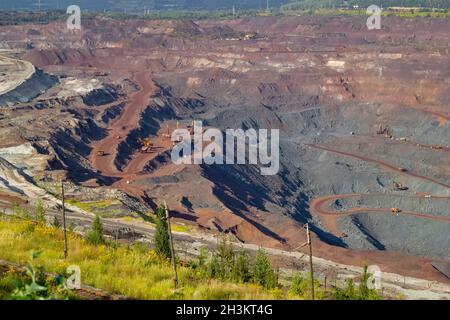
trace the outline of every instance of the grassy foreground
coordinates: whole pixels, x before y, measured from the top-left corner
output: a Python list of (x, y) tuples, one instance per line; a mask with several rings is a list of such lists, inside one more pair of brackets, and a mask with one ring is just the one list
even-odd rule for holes
[(42, 251), (41, 255), (34, 261), (35, 265), (41, 266), (48, 272), (58, 274), (65, 274), (68, 266), (75, 265), (80, 267), (82, 284), (88, 285), (111, 292), (138, 299), (272, 299), (277, 298), (272, 293), (255, 284), (239, 284), (206, 278), (191, 268), (179, 266), (179, 281), (181, 289), (175, 292), (173, 289), (172, 271), (170, 264), (142, 245), (124, 246), (115, 247), (102, 245), (96, 246), (90, 244), (81, 237), (72, 233), (68, 233), (69, 247), (69, 256), (67, 260), (63, 260), (63, 235), (61, 230), (49, 226), (0, 215), (0, 258), (14, 263), (27, 264), (31, 252)]

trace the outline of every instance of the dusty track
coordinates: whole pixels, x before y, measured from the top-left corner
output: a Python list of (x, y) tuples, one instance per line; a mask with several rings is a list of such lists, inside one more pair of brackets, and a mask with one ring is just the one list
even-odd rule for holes
[(337, 150), (322, 146), (314, 144), (308, 144), (307, 146), (314, 148), (323, 150), (342, 155), (358, 159), (367, 162), (373, 163), (385, 168), (389, 170), (397, 172), (401, 174), (417, 178), (431, 182), (441, 186), (445, 188), (450, 189), (450, 185), (443, 183), (431, 178), (414, 173), (415, 172), (401, 170), (400, 168), (382, 161), (363, 156), (354, 154), (348, 152)]
[(0, 70), (2, 74), (0, 77), (0, 96), (13, 90), (22, 84), (27, 80), (32, 77), (35, 72), (36, 72), (35, 67), (31, 63), (27, 61), (14, 59), (2, 56), (0, 56)]
[[(355, 208), (337, 212), (325, 208), (325, 206), (336, 200), (363, 196), (363, 194), (342, 194), (340, 195), (331, 195), (315, 198), (310, 203), (310, 209), (312, 213), (319, 216), (327, 229), (337, 236), (342, 236), (337, 227), (336, 220), (341, 217), (356, 214), (369, 213), (388, 214), (392, 215), (389, 208)], [(390, 170), (395, 171), (401, 174), (410, 176), (428, 181), (439, 185), (446, 188), (450, 189), (450, 185), (445, 184), (428, 177), (422, 176), (409, 171), (404, 171), (390, 164), (363, 156), (337, 150), (322, 146), (311, 144), (307, 146), (314, 148), (319, 149), (354, 158), (364, 161), (373, 163)], [(403, 211), (398, 215), (405, 216), (411, 216), (435, 221), (450, 222), (450, 217), (436, 216), (410, 211)], [(381, 194), (364, 194), (364, 196), (376, 196)], [(422, 196), (411, 196), (413, 197), (422, 198)], [(447, 198), (445, 197), (433, 197), (436, 198)]]
[[(389, 208), (354, 208), (343, 211), (336, 212), (326, 208), (327, 205), (336, 200), (341, 199), (345, 199), (362, 196), (362, 194), (345, 194), (341, 195), (337, 195), (318, 197), (311, 201), (310, 206), (310, 211), (319, 216), (327, 229), (337, 236), (342, 236), (336, 225), (336, 220), (341, 217), (346, 216), (365, 213), (372, 213), (392, 215)], [(450, 223), (450, 217), (436, 216), (409, 211), (402, 211), (396, 216), (411, 216), (436, 221), (440, 221)], [(381, 194), (366, 194), (363, 196), (376, 196)], [(423, 198), (419, 196), (415, 196), (418, 198)]]
[[(114, 163), (118, 151), (117, 149), (119, 142), (127, 136), (133, 129), (137, 127), (141, 114), (149, 104), (150, 97), (154, 94), (155, 87), (150, 77), (150, 72), (146, 70), (134, 73), (132, 79), (139, 85), (139, 91), (131, 95), (119, 118), (111, 122), (108, 126), (108, 136), (92, 145), (92, 150), (89, 158), (93, 167), (99, 171), (104, 177), (119, 178), (112, 186), (123, 190), (139, 198), (146, 204), (153, 205), (149, 201), (148, 197), (145, 191), (140, 188), (132, 186), (131, 182), (143, 177), (139, 173), (145, 164), (153, 158), (157, 154), (153, 153), (142, 153), (134, 157), (122, 171), (118, 170)], [(105, 155), (103, 156), (98, 155), (98, 151), (103, 151)]]
[[(140, 115), (148, 104), (149, 99), (154, 92), (155, 86), (149, 77), (149, 73), (146, 71), (136, 73), (133, 77), (133, 80), (139, 85), (140, 89), (130, 97), (129, 101), (126, 105), (119, 119), (111, 123), (108, 127), (108, 136), (104, 139), (94, 144), (91, 154), (90, 160), (94, 168), (98, 169), (104, 176), (115, 177), (126, 177), (131, 173), (127, 171), (122, 172), (116, 169), (113, 162), (117, 154), (117, 150), (118, 142), (129, 134), (131, 130), (135, 128), (139, 120)], [(99, 151), (103, 151), (106, 155), (102, 156), (97, 155)]]

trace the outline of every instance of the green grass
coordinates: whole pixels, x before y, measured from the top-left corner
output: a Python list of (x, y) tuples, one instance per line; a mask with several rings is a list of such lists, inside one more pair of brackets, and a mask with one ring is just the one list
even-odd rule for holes
[(64, 274), (69, 265), (78, 265), (81, 270), (82, 283), (115, 293), (138, 299), (266, 299), (279, 298), (280, 294), (262, 289), (260, 286), (252, 284), (238, 284), (211, 279), (207, 279), (193, 269), (188, 267), (179, 266), (179, 280), (181, 289), (173, 291), (172, 270), (168, 261), (162, 260), (152, 251), (148, 250), (141, 245), (109, 247), (105, 245), (95, 246), (89, 244), (78, 235), (69, 232), (69, 256), (67, 260), (63, 260), (63, 236), (61, 230), (11, 217), (0, 216), (0, 258), (15, 263), (26, 264), (29, 259), (30, 252), (37, 251), (43, 252), (35, 261), (35, 265), (42, 266), (47, 272)]
[[(146, 215), (146, 216), (145, 220), (144, 218), (140, 216), (137, 219), (133, 216), (129, 216), (121, 217), (120, 220), (127, 222), (131, 222), (136, 221), (140, 223), (143, 223), (153, 227), (157, 226), (156, 225), (154, 216)], [(171, 230), (176, 232), (187, 233), (191, 233), (191, 227), (181, 224), (176, 224), (172, 222), (171, 223)]]
[(68, 199), (65, 201), (69, 204), (76, 206), (81, 209), (90, 212), (98, 210), (103, 210), (115, 205), (121, 205), (121, 201), (108, 199), (97, 201), (92, 201), (84, 202), (72, 199)]
[(190, 233), (191, 229), (190, 230), (189, 226), (178, 224), (173, 224), (172, 222), (171, 226), (171, 230), (176, 232), (189, 233)]
[(123, 205), (121, 201), (114, 199), (107, 199), (95, 201), (81, 201), (74, 199), (67, 199), (66, 202), (68, 204), (73, 205), (85, 211), (100, 215), (102, 217), (108, 217), (112, 218), (129, 214), (133, 215), (137, 213), (127, 213), (127, 210), (123, 209)]

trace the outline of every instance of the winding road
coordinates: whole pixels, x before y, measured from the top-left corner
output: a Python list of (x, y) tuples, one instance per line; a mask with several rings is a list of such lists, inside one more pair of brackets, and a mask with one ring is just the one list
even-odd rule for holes
[[(149, 105), (149, 101), (154, 94), (156, 87), (150, 77), (151, 72), (148, 70), (138, 71), (133, 73), (132, 80), (139, 86), (139, 90), (130, 96), (121, 113), (118, 119), (110, 122), (107, 127), (108, 135), (103, 139), (92, 144), (92, 150), (89, 159), (93, 168), (99, 171), (105, 177), (117, 179), (111, 186), (125, 191), (137, 197), (147, 205), (154, 206), (154, 203), (150, 199), (145, 191), (138, 187), (133, 186), (132, 182), (146, 177), (146, 175), (139, 173), (148, 162), (156, 156), (156, 153), (136, 153), (121, 172), (115, 165), (114, 161), (117, 155), (119, 143), (129, 135), (132, 130), (138, 127), (141, 114)], [(104, 153), (104, 155), (99, 154)]]
[[(330, 209), (329, 206), (332, 202), (341, 199), (345, 199), (364, 196), (378, 196), (382, 195), (387, 196), (402, 196), (393, 194), (364, 194), (355, 193), (351, 194), (329, 195), (315, 198), (310, 203), (310, 209), (311, 213), (318, 215), (321, 219), (325, 227), (336, 236), (344, 236), (337, 228), (337, 218), (356, 214), (369, 213), (387, 214), (392, 215), (391, 208), (364, 208), (364, 207), (348, 209), (344, 211), (339, 211), (337, 212)], [(392, 171), (431, 182), (445, 188), (450, 189), (450, 185), (443, 183), (431, 178), (414, 173), (410, 171), (405, 171), (395, 166), (382, 161), (351, 153), (334, 149), (316, 144), (308, 144), (309, 147), (326, 151), (358, 159), (367, 162), (373, 163)], [(397, 215), (411, 216), (435, 221), (450, 222), (450, 216), (438, 216), (410, 211), (402, 211)], [(430, 198), (449, 199), (450, 197), (432, 197)], [(409, 196), (416, 198), (423, 198), (423, 196)]]
[[(149, 100), (155, 91), (155, 87), (149, 76), (149, 71), (142, 71), (137, 73), (133, 76), (133, 80), (139, 85), (139, 91), (130, 96), (129, 101), (125, 106), (120, 116), (117, 120), (111, 122), (108, 127), (108, 136), (94, 144), (90, 157), (91, 162), (93, 167), (100, 171), (104, 176), (115, 177), (126, 177), (130, 173), (126, 171), (122, 172), (117, 169), (113, 163), (117, 153), (117, 147), (120, 141), (128, 135), (138, 124), (140, 115), (149, 104)], [(105, 156), (100, 156), (98, 152), (104, 152)]]

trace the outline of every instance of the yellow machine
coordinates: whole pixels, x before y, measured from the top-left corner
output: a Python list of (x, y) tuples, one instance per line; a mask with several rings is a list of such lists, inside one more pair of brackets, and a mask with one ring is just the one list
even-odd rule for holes
[(141, 146), (141, 152), (143, 153), (147, 152), (151, 152), (154, 145), (153, 141), (149, 138), (141, 139), (141, 137), (138, 141)]
[(401, 211), (399, 208), (395, 207), (393, 208), (391, 208), (391, 213), (395, 215), (396, 214), (400, 213)]

